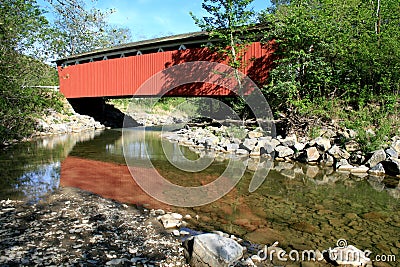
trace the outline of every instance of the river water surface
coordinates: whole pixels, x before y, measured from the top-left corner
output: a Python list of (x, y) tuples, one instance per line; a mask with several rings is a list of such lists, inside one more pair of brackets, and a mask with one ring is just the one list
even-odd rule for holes
[[(155, 200), (142, 191), (134, 181), (126, 165), (124, 156), (121, 130), (108, 130), (103, 132), (89, 132), (82, 134), (59, 136), (19, 144), (0, 151), (0, 199), (19, 199), (36, 202), (60, 186), (77, 187), (119, 201), (145, 207), (160, 208), (191, 215), (193, 219), (189, 220), (190, 227), (205, 231), (220, 230), (240, 237), (255, 243), (269, 245), (277, 241), (282, 248), (301, 250), (322, 250), (335, 246), (338, 239), (346, 239), (348, 243), (354, 245), (362, 250), (371, 250), (374, 255), (395, 255), (400, 261), (400, 187), (398, 178), (363, 176), (359, 177), (326, 169), (287, 162), (275, 162), (264, 183), (254, 193), (249, 193), (248, 189), (253, 173), (249, 169), (233, 190), (217, 201), (207, 205), (193, 208), (171, 207)], [(160, 132), (156, 129), (146, 130), (146, 139), (133, 129), (123, 136), (130, 143), (127, 153), (139, 162), (145, 159), (147, 151), (155, 168), (170, 181), (176, 184), (186, 186), (197, 186), (206, 184), (218, 178), (226, 167), (227, 162), (217, 159), (204, 171), (189, 174), (176, 168), (168, 162), (162, 150)], [(180, 149), (186, 157), (195, 160), (198, 156), (188, 148), (171, 143), (168, 147), (173, 154)], [(390, 265), (397, 266), (393, 261)]]

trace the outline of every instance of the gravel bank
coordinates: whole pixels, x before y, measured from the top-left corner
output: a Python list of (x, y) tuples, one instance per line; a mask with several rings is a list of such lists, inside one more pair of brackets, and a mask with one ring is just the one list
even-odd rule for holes
[(183, 251), (180, 240), (165, 231), (155, 217), (146, 212), (142, 212), (133, 207), (118, 203), (81, 190), (70, 188), (61, 188), (55, 193), (47, 197), (45, 201), (31, 205), (22, 202), (7, 200), (0, 201), (0, 266), (61, 266), (186, 266)]

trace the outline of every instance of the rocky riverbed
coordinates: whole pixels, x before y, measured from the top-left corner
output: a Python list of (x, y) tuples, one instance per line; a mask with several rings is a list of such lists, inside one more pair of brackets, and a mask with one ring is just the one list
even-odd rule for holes
[(142, 212), (133, 207), (118, 203), (81, 190), (69, 188), (63, 188), (49, 196), (42, 202), (31, 205), (17, 201), (5, 200), (0, 201), (0, 266), (7, 266), (165, 266), (186, 266), (183, 250), (180, 241), (170, 233), (167, 233), (157, 219), (148, 212)]
[[(198, 267), (209, 266), (217, 267), (234, 266), (334, 266), (329, 263), (329, 255), (324, 255), (318, 250), (296, 263), (290, 258), (288, 252), (279, 247), (278, 241), (268, 246), (257, 245), (231, 235), (218, 231), (211, 233), (201, 233), (185, 228), (187, 220), (194, 219), (187, 215), (182, 215), (161, 210), (140, 210), (135, 207), (116, 202), (82, 190), (64, 187), (35, 204), (9, 200), (0, 200), (0, 266), (190, 266)], [(362, 259), (363, 266), (373, 266), (367, 257)]]

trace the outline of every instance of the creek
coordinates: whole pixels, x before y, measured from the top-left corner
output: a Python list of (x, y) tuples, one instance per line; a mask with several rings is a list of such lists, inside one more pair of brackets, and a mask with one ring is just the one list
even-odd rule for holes
[[(280, 247), (301, 250), (322, 250), (336, 246), (336, 240), (343, 239), (363, 250), (371, 250), (374, 255), (396, 255), (399, 259), (400, 241), (400, 191), (399, 180), (395, 178), (366, 176), (360, 177), (344, 173), (335, 172), (331, 169), (289, 162), (274, 162), (265, 180), (257, 190), (251, 193), (248, 189), (254, 172), (247, 170), (237, 185), (227, 194), (218, 200), (209, 204), (193, 208), (173, 207), (155, 200), (138, 187), (129, 171), (125, 160), (121, 130), (108, 130), (101, 132), (87, 132), (78, 134), (49, 137), (15, 145), (0, 151), (0, 199), (18, 199), (36, 203), (61, 186), (81, 188), (111, 199), (145, 208), (158, 208), (191, 215), (188, 226), (198, 230), (209, 231), (218, 230), (241, 237), (257, 244), (271, 244), (278, 240)], [(170, 182), (183, 186), (200, 186), (211, 182), (222, 174), (228, 163), (222, 160), (215, 159), (205, 170), (188, 174), (172, 165), (167, 159), (163, 151), (159, 127), (146, 130), (145, 138), (134, 128), (124, 134), (125, 142), (129, 142), (129, 149), (124, 152), (138, 162), (143, 161), (148, 154), (155, 169)], [(193, 160), (198, 158), (197, 154), (187, 147), (183, 147), (171, 142), (168, 146), (169, 153), (176, 154), (180, 151), (188, 158)]]

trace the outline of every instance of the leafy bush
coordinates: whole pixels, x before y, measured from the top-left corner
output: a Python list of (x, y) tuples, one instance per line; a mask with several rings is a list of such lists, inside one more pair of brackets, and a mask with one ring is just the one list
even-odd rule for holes
[(266, 11), (260, 16), (262, 21), (270, 25), (270, 30), (265, 32), (266, 40), (275, 39), (278, 44), (277, 53), (279, 57), (276, 68), (270, 72), (269, 83), (264, 92), (276, 103), (274, 107), (291, 108), (303, 108), (316, 99), (339, 99), (356, 106), (363, 106), (375, 97), (395, 95), (399, 93), (400, 75), (400, 18), (397, 14), (400, 7), (400, 2), (396, 0), (380, 1), (367, 1), (357, 0), (344, 2), (340, 0), (294, 0), (287, 4), (283, 4), (275, 7), (272, 13)]

